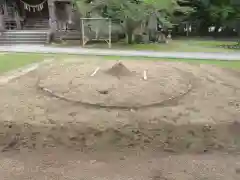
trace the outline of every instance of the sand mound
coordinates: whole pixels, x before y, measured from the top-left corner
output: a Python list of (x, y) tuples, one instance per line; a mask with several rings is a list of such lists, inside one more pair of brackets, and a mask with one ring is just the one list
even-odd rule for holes
[[(105, 72), (116, 68), (114, 61), (108, 61), (87, 59), (83, 61), (79, 60), (54, 63), (43, 67), (5, 86), (0, 87), (1, 100), (0, 105), (1, 118), (0, 125), (0, 143), (5, 149), (22, 147), (35, 148), (63, 146), (81, 150), (101, 150), (132, 148), (147, 148), (175, 152), (206, 152), (212, 150), (239, 150), (240, 146), (239, 139), (240, 121), (240, 90), (239, 73), (232, 71), (206, 65), (201, 66), (181, 63), (142, 61), (125, 61), (123, 67), (120, 63), (121, 78)], [(134, 74), (129, 76), (122, 76), (125, 67)], [(147, 70), (147, 80), (143, 79), (143, 70)], [(99, 66), (99, 70), (94, 76), (90, 75)]]
[(127, 67), (123, 65), (122, 62), (119, 62), (117, 63), (112, 67), (104, 72), (108, 73), (106, 74), (111, 74), (109, 75), (115, 76), (119, 78), (122, 76), (129, 76), (133, 73), (127, 68), (125, 68)]

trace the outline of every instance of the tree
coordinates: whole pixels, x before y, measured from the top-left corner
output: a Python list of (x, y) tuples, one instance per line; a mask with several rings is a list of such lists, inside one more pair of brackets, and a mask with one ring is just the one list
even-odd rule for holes
[(83, 11), (91, 12), (95, 11), (99, 12), (103, 16), (108, 17), (114, 19), (112, 20), (121, 24), (124, 30), (129, 44), (133, 43), (133, 36), (135, 29), (139, 27), (142, 23), (148, 21), (151, 16), (156, 16), (163, 26), (168, 28), (172, 26), (171, 19), (175, 11), (183, 12), (183, 13), (187, 12), (187, 8), (179, 6), (178, 1), (180, 0), (158, 0), (160, 1), (152, 0), (97, 0), (99, 1), (89, 0), (89, 2), (77, 0), (81, 5), (80, 9), (83, 9)]
[(208, 33), (208, 29), (211, 25), (215, 27), (215, 32), (218, 32), (219, 28), (223, 26), (228, 26), (234, 24), (235, 24), (234, 28), (236, 28), (236, 23), (234, 22), (239, 16), (239, 6), (236, 6), (236, 2), (234, 5), (233, 1), (240, 2), (240, 1), (236, 0), (188, 0), (188, 5), (194, 8), (196, 10), (189, 16), (189, 20), (194, 21), (198, 23), (200, 28), (199, 29), (200, 35), (202, 34)]
[(240, 1), (238, 0), (231, 0), (230, 2), (233, 7), (234, 5), (235, 11), (235, 13), (233, 19), (235, 23), (234, 22), (235, 26), (235, 27), (237, 31), (239, 40), (238, 41), (238, 45), (240, 45)]

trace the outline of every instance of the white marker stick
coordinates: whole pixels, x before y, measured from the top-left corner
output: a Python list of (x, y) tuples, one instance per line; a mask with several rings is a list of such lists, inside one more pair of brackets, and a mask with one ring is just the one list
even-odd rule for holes
[(147, 80), (147, 72), (148, 71), (144, 70), (143, 75), (143, 79), (146, 80)]
[(95, 76), (95, 75), (99, 70), (101, 68), (97, 67), (93, 73), (92, 72), (91, 77)]

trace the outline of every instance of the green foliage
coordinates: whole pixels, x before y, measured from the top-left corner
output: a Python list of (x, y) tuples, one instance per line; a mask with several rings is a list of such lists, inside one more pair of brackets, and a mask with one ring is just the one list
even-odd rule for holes
[(232, 0), (203, 0), (201, 1), (205, 1), (206, 14), (208, 14), (211, 22), (215, 23), (219, 22), (218, 23), (222, 24), (226, 23), (226, 21), (232, 20), (236, 18), (236, 16), (239, 16), (239, 7), (233, 4), (232, 5)]
[(148, 22), (151, 17), (156, 17), (163, 27), (170, 28), (174, 25), (180, 24), (181, 22), (186, 21), (195, 22), (199, 25), (198, 28), (199, 33), (207, 33), (210, 26), (215, 26), (217, 31), (220, 26), (235, 28), (239, 32), (240, 37), (240, 0), (86, 0), (76, 0), (78, 5), (81, 12), (84, 16), (93, 16), (93, 11), (103, 17), (109, 17), (115, 22), (121, 25), (127, 34), (132, 34), (135, 29), (139, 27), (142, 23)]
[(189, 17), (188, 18), (189, 21), (197, 23), (199, 28), (198, 29), (200, 35), (203, 34), (208, 33), (208, 28), (211, 26), (216, 26), (215, 31), (217, 32), (220, 27), (226, 27), (235, 28), (235, 29), (240, 31), (239, 22), (240, 12), (240, 6), (238, 6), (232, 1), (238, 1), (240, 2), (239, 0), (186, 0), (188, 6), (191, 6), (195, 11), (191, 13)]
[(152, 0), (100, 0), (90, 1), (93, 3), (86, 3), (86, 1), (82, 0), (76, 0), (80, 10), (82, 14), (86, 15), (90, 12), (96, 11), (100, 13), (101, 15), (105, 16), (122, 21), (130, 20), (132, 22), (137, 22), (145, 20), (150, 16), (153, 14), (157, 15), (157, 16), (162, 23), (168, 27), (171, 25), (171, 18), (176, 10), (177, 11), (184, 13), (183, 14), (189, 13), (191, 9), (188, 7), (183, 7), (179, 6), (178, 2), (180, 1), (176, 0), (158, 0), (160, 1)]
[(94, 0), (90, 1), (76, 0), (78, 5), (81, 12), (86, 16), (94, 12), (99, 14), (104, 17), (109, 17), (115, 22), (119, 22), (122, 26), (126, 33), (127, 37), (129, 37), (129, 44), (132, 40), (132, 35), (135, 29), (139, 27), (142, 24), (149, 21), (149, 19), (154, 16), (157, 20), (154, 26), (156, 27), (158, 22), (160, 22), (162, 26), (167, 28), (172, 27), (174, 14), (176, 11), (182, 13), (183, 16), (189, 13), (192, 9), (188, 7), (181, 7), (178, 3), (185, 0)]

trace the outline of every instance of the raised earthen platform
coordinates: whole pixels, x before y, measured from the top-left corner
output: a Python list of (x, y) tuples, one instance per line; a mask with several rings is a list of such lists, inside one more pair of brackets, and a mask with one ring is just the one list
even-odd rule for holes
[[(179, 152), (206, 152), (217, 150), (230, 152), (239, 151), (240, 146), (238, 138), (240, 134), (240, 93), (239, 72), (206, 65), (198, 65), (183, 63), (142, 61), (122, 61), (122, 63), (90, 58), (86, 59), (68, 59), (64, 61), (52, 62), (18, 79), (0, 87), (1, 100), (0, 107), (1, 118), (0, 125), (0, 143), (3, 152), (13, 149), (42, 149), (48, 147), (62, 147), (85, 151), (105, 151), (133, 149), (153, 149), (158, 151)], [(121, 73), (114, 74), (112, 70), (116, 69), (116, 64)], [(100, 69), (92, 76), (96, 68)], [(143, 77), (144, 71), (148, 78)]]

